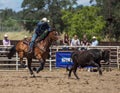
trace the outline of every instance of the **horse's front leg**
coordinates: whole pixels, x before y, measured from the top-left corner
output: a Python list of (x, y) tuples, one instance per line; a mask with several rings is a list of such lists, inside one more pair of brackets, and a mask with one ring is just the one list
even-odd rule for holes
[(25, 63), (23, 63), (23, 58), (20, 58), (20, 63), (21, 67), (26, 68), (27, 67)]
[(28, 68), (32, 77), (36, 77), (35, 76), (32, 69), (31, 70), (31, 65), (32, 59), (31, 58), (27, 58), (28, 62)]
[(45, 61), (42, 59), (39, 60), (40, 64), (40, 65), (36, 72), (38, 73), (42, 70), (44, 69)]

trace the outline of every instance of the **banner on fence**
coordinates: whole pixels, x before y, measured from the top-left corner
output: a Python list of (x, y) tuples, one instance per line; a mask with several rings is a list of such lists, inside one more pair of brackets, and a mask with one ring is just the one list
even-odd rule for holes
[(62, 67), (71, 66), (73, 63), (71, 57), (72, 52), (56, 52), (56, 67)]

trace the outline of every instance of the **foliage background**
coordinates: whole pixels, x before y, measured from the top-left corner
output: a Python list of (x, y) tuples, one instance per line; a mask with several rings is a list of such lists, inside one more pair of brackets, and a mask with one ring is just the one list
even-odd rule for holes
[[(6, 9), (0, 10), (0, 29), (1, 33), (4, 33), (14, 31), (14, 33), (17, 32), (21, 32), (22, 33), (24, 29), (28, 35), (32, 35), (36, 26), (37, 22), (44, 17), (46, 17), (50, 20), (50, 24), (52, 27), (56, 27), (60, 34), (67, 33), (69, 33), (71, 39), (74, 34), (77, 34), (80, 39), (82, 38), (83, 34), (86, 34), (89, 40), (91, 40), (92, 36), (95, 35), (101, 41), (119, 41), (120, 39), (120, 1), (118, 0), (90, 0), (91, 5), (93, 1), (97, 1), (95, 5), (88, 6), (78, 5), (77, 0), (23, 0), (21, 7), (24, 9), (22, 11), (16, 12), (11, 9)], [(17, 35), (14, 39), (18, 38)], [(23, 35), (18, 36), (21, 38), (22, 36)], [(1, 35), (0, 37), (2, 37), (2, 34)], [(12, 33), (10, 36), (13, 35)]]

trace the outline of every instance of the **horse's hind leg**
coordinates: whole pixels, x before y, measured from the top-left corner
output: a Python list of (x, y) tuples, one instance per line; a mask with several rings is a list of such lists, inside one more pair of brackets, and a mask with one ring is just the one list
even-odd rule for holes
[(42, 70), (44, 69), (45, 62), (42, 58), (39, 62), (40, 62), (40, 65), (36, 72), (38, 73)]
[(31, 65), (32, 59), (30, 58), (31, 59), (27, 58), (28, 62), (28, 68), (32, 77), (36, 77), (35, 76), (32, 69), (31, 70)]

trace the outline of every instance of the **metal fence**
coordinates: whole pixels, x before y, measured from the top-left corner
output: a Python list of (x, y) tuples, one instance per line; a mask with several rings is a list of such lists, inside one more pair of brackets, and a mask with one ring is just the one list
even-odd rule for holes
[[(110, 67), (115, 67), (119, 69), (120, 69), (120, 47), (118, 46), (97, 46), (93, 47), (91, 46), (87, 46), (84, 48), (91, 49), (109, 49), (110, 51), (110, 59), (111, 63), (110, 61)], [(76, 47), (74, 46), (53, 46), (52, 48), (51, 46), (52, 53), (51, 51), (52, 55), (56, 55), (54, 54), (58, 51), (73, 51), (73, 47), (74, 48)], [(103, 61), (101, 63), (103, 67), (107, 67)], [(76, 46), (77, 49), (78, 47), (78, 50), (82, 48), (82, 46)], [(55, 59), (55, 56), (52, 56), (52, 59)]]
[[(7, 57), (8, 51), (9, 53), (9, 50), (12, 46), (7, 47), (7, 48), (2, 45), (0, 45), (0, 70), (6, 70), (4, 69), (11, 70), (20, 70), (24, 69), (20, 67), (19, 60), (17, 52), (12, 59), (8, 59)], [(110, 49), (110, 62), (111, 60), (110, 64), (110, 67), (112, 67), (120, 69), (120, 47), (118, 46), (98, 46), (94, 47), (88, 46), (85, 48), (90, 49), (95, 49), (93, 48), (99, 49)], [(54, 46), (50, 47), (50, 58), (46, 60), (46, 65), (44, 66), (49, 67), (50, 72), (52, 69), (53, 68), (55, 68), (56, 60), (56, 52), (61, 51), (63, 52), (68, 51), (73, 51), (73, 47), (74, 49), (76, 47), (69, 46)], [(35, 59), (31, 60), (34, 61), (31, 63), (36, 63), (32, 65), (34, 66), (39, 66), (39, 64), (37, 60)], [(101, 62), (103, 67), (105, 67), (107, 66), (103, 63), (105, 62)], [(76, 48), (80, 49), (81, 47), (82, 46), (77, 46)], [(27, 65), (27, 61), (25, 57), (24, 60)]]

